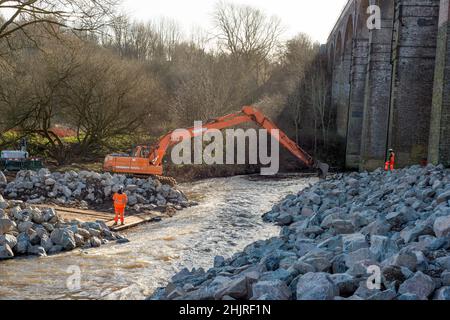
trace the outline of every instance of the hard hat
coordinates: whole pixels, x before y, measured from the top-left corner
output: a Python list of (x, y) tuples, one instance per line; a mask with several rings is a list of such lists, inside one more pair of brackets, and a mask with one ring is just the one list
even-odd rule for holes
[(394, 150), (393, 149), (389, 149), (389, 152), (394, 152)]

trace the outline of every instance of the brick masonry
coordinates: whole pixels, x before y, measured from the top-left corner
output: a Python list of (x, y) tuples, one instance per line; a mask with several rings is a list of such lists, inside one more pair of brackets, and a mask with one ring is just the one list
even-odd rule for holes
[[(391, 147), (396, 150), (399, 167), (416, 164), (424, 160), (450, 165), (450, 73), (449, 0), (371, 0), (369, 4), (378, 4), (381, 8), (382, 25), (380, 30), (370, 30), (368, 39), (361, 34), (366, 30), (346, 30), (356, 25), (356, 20), (367, 7), (367, 0), (349, 0), (329, 38), (327, 47), (343, 48), (335, 51), (334, 61), (342, 61), (341, 65), (333, 69), (332, 101), (337, 111), (337, 122), (338, 134), (346, 140), (346, 163), (348, 168), (359, 168), (363, 170), (372, 170), (383, 165), (387, 148)], [(352, 34), (352, 48), (350, 56), (342, 43), (342, 34)], [(341, 51), (348, 53), (339, 56)], [(349, 19), (356, 19), (349, 23)]]
[(437, 47), (433, 100), (431, 116), (431, 124), (428, 155), (429, 153), (429, 161), (436, 164), (441, 163), (450, 167), (450, 67), (449, 63), (450, 59), (450, 27), (449, 23), (450, 5), (450, 0), (441, 1)]

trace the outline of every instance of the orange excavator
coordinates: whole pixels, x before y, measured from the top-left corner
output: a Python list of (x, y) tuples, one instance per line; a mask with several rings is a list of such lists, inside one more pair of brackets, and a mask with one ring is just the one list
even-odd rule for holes
[[(219, 130), (245, 123), (253, 122), (265, 129), (283, 145), (288, 150), (308, 167), (319, 169), (319, 177), (326, 177), (329, 169), (328, 165), (315, 160), (285, 134), (269, 119), (259, 110), (254, 107), (246, 106), (239, 112), (215, 119), (203, 126), (203, 130), (199, 131), (194, 128), (185, 129), (190, 133), (191, 138), (202, 135), (206, 130), (215, 129)], [(161, 138), (157, 144), (151, 147), (143, 146), (139, 146), (134, 150), (132, 156), (128, 155), (114, 154), (106, 156), (104, 163), (104, 170), (108, 172), (135, 175), (148, 175), (159, 176), (163, 174), (163, 168), (162, 164), (168, 148), (181, 142), (183, 138), (174, 141), (171, 132)], [(274, 129), (278, 131), (278, 135), (273, 134)]]

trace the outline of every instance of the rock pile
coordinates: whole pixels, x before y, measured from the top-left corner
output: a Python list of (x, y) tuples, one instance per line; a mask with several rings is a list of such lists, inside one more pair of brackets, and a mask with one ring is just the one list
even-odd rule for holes
[(28, 206), (21, 201), (5, 201), (0, 194), (0, 260), (13, 258), (17, 256), (31, 255), (38, 256), (44, 256), (72, 250), (76, 248), (80, 248), (85, 249), (93, 247), (98, 247), (110, 241), (127, 241), (121, 235), (111, 232), (107, 226), (102, 222), (89, 222), (83, 223), (79, 221), (75, 221), (65, 222), (58, 216), (54, 209), (39, 209)]
[(370, 173), (341, 174), (335, 178), (322, 181), (295, 195), (289, 196), (262, 217), (265, 221), (277, 223), (282, 229), (279, 237), (251, 244), (243, 251), (228, 259), (216, 257), (213, 268), (206, 272), (202, 269), (189, 271), (185, 269), (173, 277), (169, 285), (156, 291), (152, 299), (242, 299), (265, 300), (270, 299), (327, 300), (363, 299), (372, 300), (423, 300), (427, 299), (450, 300), (450, 172), (442, 167), (429, 165), (425, 168), (413, 167), (397, 171), (390, 175), (380, 170)]
[(29, 204), (54, 203), (61, 205), (74, 206), (85, 208), (89, 206), (98, 206), (111, 201), (112, 195), (123, 186), (128, 196), (128, 205), (137, 212), (144, 210), (150, 210), (160, 207), (172, 206), (179, 210), (190, 205), (181, 191), (166, 185), (161, 184), (158, 180), (150, 178), (146, 179), (128, 178), (123, 175), (112, 175), (108, 173), (100, 174), (101, 173), (83, 171), (79, 172), (71, 171), (63, 173), (56, 172), (52, 173), (46, 169), (42, 169), (38, 172), (26, 171), (18, 172), (15, 180), (7, 184), (2, 183), (0, 178), (0, 193), (9, 199), (19, 199), (25, 201)]

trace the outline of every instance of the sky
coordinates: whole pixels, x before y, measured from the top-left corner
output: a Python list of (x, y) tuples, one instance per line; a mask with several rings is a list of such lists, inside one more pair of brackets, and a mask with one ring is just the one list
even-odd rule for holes
[[(348, 0), (229, 0), (229, 2), (250, 5), (263, 10), (269, 15), (276, 15), (282, 20), (285, 31), (284, 37), (287, 39), (301, 32), (309, 34), (313, 40), (325, 43), (344, 6)], [(215, 6), (216, 0), (123, 0), (123, 11), (138, 20), (145, 21), (164, 17), (173, 19), (179, 22), (184, 31), (188, 33), (193, 30), (200, 27), (205, 30), (211, 30), (212, 26), (211, 16)]]

